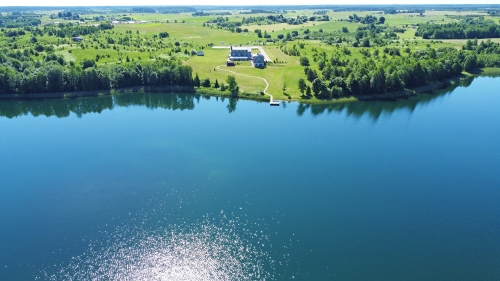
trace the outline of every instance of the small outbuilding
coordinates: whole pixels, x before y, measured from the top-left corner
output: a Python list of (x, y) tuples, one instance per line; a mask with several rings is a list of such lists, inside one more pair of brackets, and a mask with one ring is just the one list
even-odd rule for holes
[(82, 37), (72, 37), (72, 40), (76, 42), (80, 42), (84, 40)]
[(197, 56), (204, 56), (204, 51), (198, 51), (197, 54)]
[(226, 66), (235, 66), (235, 65), (234, 61), (230, 60), (227, 60), (226, 62)]

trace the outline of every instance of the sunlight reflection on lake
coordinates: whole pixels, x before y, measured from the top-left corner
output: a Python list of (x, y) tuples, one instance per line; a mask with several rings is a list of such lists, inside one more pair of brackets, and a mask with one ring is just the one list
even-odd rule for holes
[(275, 262), (270, 256), (268, 252), (272, 247), (267, 236), (250, 230), (240, 218), (229, 219), (223, 214), (217, 218), (206, 216), (201, 220), (194, 223), (173, 224), (161, 229), (147, 230), (137, 226), (126, 226), (117, 228), (114, 233), (105, 234), (107, 241), (99, 242), (90, 242), (85, 253), (72, 259), (68, 265), (56, 267), (53, 274), (51, 269), (45, 270), (43, 279), (48, 280), (169, 280), (173, 281), (182, 280), (273, 280), (275, 275), (267, 269), (273, 267)]

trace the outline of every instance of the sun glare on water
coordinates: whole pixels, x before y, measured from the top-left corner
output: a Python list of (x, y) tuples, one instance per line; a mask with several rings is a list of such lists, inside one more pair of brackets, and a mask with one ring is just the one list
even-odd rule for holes
[(72, 259), (67, 265), (62, 265), (54, 271), (44, 271), (43, 276), (36, 279), (49, 280), (167, 280), (171, 281), (190, 280), (274, 280), (273, 268), (275, 263), (267, 250), (272, 249), (268, 237), (245, 227), (245, 223), (235, 220), (220, 219), (214, 220), (207, 217), (202, 220), (192, 224), (173, 225), (157, 230), (140, 230), (136, 227), (123, 227), (108, 235), (110, 242), (103, 243), (95, 242), (91, 243), (85, 253)]

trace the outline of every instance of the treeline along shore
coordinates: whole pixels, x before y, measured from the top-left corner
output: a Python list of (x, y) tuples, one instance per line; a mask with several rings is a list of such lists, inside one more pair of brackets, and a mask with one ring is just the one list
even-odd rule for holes
[(163, 88), (169, 91), (193, 91), (192, 68), (184, 65), (177, 61), (164, 59), (149, 63), (128, 63), (112, 65), (96, 65), (92, 62), (82, 66), (68, 65), (57, 60), (41, 61), (31, 61), (8, 57), (4, 54), (0, 54), (0, 97), (30, 98), (41, 97), (49, 98), (71, 96), (89, 96), (96, 95), (100, 92), (137, 87)]
[[(18, 65), (16, 60), (10, 60), (0, 53), (0, 59), (4, 62), (0, 67), (0, 99), (72, 98), (105, 95), (117, 92), (164, 92), (191, 93), (195, 92), (208, 95), (225, 95), (221, 89), (207, 89), (196, 84), (194, 80), (191, 67), (183, 65), (176, 61), (162, 60), (149, 63), (124, 63), (126, 64), (82, 67), (61, 64), (56, 61), (42, 62), (24, 62)], [(464, 69), (470, 71), (477, 66), (484, 67), (486, 63), (478, 61), (475, 54), (464, 55), (461, 51), (450, 49), (440, 49), (440, 59), (424, 60), (423, 64), (417, 60), (400, 60), (396, 62), (387, 58), (383, 61), (398, 67), (388, 67), (386, 72), (381, 67), (365, 70), (374, 64), (373, 58), (369, 58), (360, 65), (360, 61), (339, 61), (333, 55), (321, 69), (323, 74), (320, 76), (306, 66), (304, 70), (309, 81), (313, 82), (309, 93), (314, 95), (326, 102), (336, 98), (352, 96), (362, 100), (390, 100), (408, 97), (420, 92), (427, 92), (445, 87), (452, 78), (458, 79)], [(242, 98), (262, 100), (263, 96), (240, 93)], [(348, 71), (343, 71), (342, 65)]]

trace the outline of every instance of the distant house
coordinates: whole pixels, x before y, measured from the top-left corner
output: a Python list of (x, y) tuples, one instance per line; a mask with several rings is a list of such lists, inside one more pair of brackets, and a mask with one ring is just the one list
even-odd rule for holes
[(242, 60), (250, 60), (252, 59), (251, 48), (245, 47), (232, 47), (231, 45), (230, 50), (230, 52), (229, 59), (233, 61)]
[(72, 40), (76, 42), (80, 42), (84, 40), (82, 37), (72, 37)]
[(133, 21), (129, 21), (126, 23), (131, 24), (135, 24), (137, 22)]
[(262, 68), (266, 66), (265, 60), (263, 55), (262, 54), (258, 54), (253, 56), (253, 66), (255, 67)]
[(142, 20), (138, 23), (146, 23), (146, 21), (144, 20)]
[(115, 20), (110, 23), (114, 24), (120, 24), (120, 21)]
[(226, 62), (226, 66), (235, 66), (235, 65), (234, 61), (228, 60)]
[(204, 56), (204, 51), (198, 51), (197, 54), (197, 56)]

